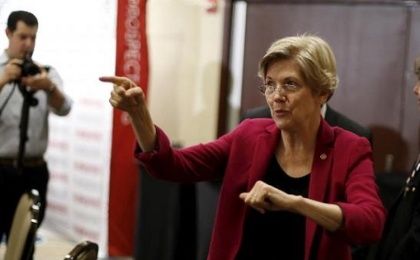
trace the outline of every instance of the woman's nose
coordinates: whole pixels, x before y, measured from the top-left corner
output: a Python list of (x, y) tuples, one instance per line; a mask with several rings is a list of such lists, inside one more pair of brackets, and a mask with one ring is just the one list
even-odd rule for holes
[(286, 96), (284, 92), (282, 90), (276, 89), (276, 90), (273, 94), (274, 100), (279, 102), (283, 102), (286, 101)]

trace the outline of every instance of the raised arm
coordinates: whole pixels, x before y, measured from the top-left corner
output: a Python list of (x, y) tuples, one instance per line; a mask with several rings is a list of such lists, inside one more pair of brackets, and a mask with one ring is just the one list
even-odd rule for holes
[(136, 138), (141, 149), (145, 152), (154, 150), (156, 139), (156, 130), (147, 106), (144, 91), (132, 81), (125, 77), (109, 76), (99, 77), (100, 81), (113, 83), (113, 89), (109, 101), (112, 106), (128, 113)]

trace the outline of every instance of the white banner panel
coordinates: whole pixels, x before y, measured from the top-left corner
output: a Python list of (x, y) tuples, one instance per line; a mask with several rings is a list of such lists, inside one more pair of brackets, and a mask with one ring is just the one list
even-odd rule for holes
[[(106, 255), (108, 236), (108, 196), (111, 146), (112, 110), (108, 102), (110, 87), (98, 82), (99, 75), (113, 75), (115, 71), (115, 44), (116, 0), (97, 0), (93, 1), (77, 0), (67, 1), (45, 0), (0, 0), (0, 21), (3, 33), (6, 26), (6, 19), (12, 10), (24, 10), (32, 12), (38, 17), (39, 25), (34, 60), (42, 64), (54, 66), (63, 78), (65, 91), (74, 101), (73, 108), (69, 116), (60, 118), (53, 115), (50, 116), (50, 139), (47, 157), (51, 174), (49, 188), (47, 213), (44, 225), (52, 227), (76, 242), (86, 239), (98, 242), (101, 256)], [(0, 48), (7, 48), (7, 38), (4, 33), (0, 38)]]

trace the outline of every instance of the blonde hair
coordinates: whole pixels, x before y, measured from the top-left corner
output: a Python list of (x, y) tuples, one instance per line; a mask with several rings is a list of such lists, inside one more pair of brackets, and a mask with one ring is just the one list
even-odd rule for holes
[(296, 36), (281, 38), (273, 43), (269, 48), (260, 62), (258, 76), (264, 80), (268, 69), (269, 65), (276, 61), (289, 59), (296, 61), (306, 82), (316, 93), (329, 93), (331, 97), (338, 85), (338, 76), (336, 72), (336, 64), (335, 57), (328, 43), (319, 37), (314, 35), (306, 34)]

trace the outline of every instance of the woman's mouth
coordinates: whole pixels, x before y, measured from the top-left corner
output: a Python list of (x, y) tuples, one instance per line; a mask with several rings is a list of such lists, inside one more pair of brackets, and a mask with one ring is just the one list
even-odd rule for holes
[(276, 117), (280, 117), (284, 116), (290, 112), (284, 109), (276, 109), (275, 111), (274, 109), (274, 114)]

